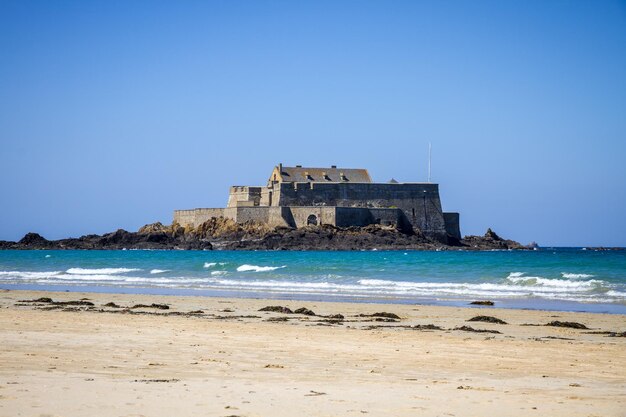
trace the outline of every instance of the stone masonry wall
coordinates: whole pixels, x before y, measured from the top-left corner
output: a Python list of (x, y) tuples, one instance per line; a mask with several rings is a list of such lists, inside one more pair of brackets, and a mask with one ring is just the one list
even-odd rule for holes
[(438, 184), (424, 183), (394, 184), (368, 183), (280, 183), (280, 198), (274, 203), (283, 206), (328, 206), (374, 208), (400, 208), (412, 226), (418, 228), (427, 233), (445, 234), (445, 225), (438, 190)]
[(451, 212), (444, 212), (443, 214), (444, 216), (446, 231), (448, 234), (460, 240), (461, 238), (459, 213)]

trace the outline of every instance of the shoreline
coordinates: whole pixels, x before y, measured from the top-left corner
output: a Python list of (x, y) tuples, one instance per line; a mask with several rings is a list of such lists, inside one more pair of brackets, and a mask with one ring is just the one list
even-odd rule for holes
[[(222, 290), (218, 289), (212, 290), (185, 289), (145, 287), (125, 288), (110, 286), (59, 286), (58, 289), (35, 284), (31, 286), (25, 285), (12, 285), (4, 284), (0, 286), (0, 291), (13, 291), (44, 292), (68, 294), (111, 294), (166, 297), (179, 297), (222, 298), (248, 300), (256, 300), (261, 299), (278, 301), (363, 304), (429, 306), (463, 308), (479, 310), (485, 308), (511, 310), (580, 313), (620, 315), (626, 315), (626, 308), (623, 304), (595, 303), (587, 303), (559, 300), (547, 300), (539, 298), (529, 299), (505, 299), (493, 298), (489, 300), (420, 298), (378, 298), (341, 295), (332, 296), (315, 294), (300, 294), (273, 292), (247, 292)], [(493, 306), (472, 305), (471, 301), (490, 301), (495, 302)]]
[[(79, 416), (89, 413), (103, 416), (136, 415), (235, 416), (348, 415), (396, 416), (479, 415), (525, 416), (536, 411), (553, 416), (621, 415), (626, 404), (623, 393), (626, 389), (626, 337), (611, 337), (607, 332), (625, 332), (626, 322), (621, 315), (484, 308), (479, 309), (416, 305), (321, 302), (121, 294), (26, 291), (1, 291), (0, 304), (0, 415), (48, 415)], [(553, 321), (584, 323), (588, 330), (544, 325)], [(481, 314), (503, 320), (506, 324), (468, 320)], [(258, 311), (265, 306), (288, 307), (293, 313)]]

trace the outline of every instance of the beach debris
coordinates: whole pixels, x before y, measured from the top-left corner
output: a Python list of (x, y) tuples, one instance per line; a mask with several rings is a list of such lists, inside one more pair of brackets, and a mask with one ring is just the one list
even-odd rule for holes
[(54, 302), (52, 303), (56, 305), (73, 306), (94, 306), (94, 303), (93, 303), (89, 301), (59, 301), (58, 302)]
[(584, 334), (592, 334), (605, 335), (608, 337), (626, 337), (626, 331), (622, 332), (608, 331), (591, 331), (587, 332), (581, 332)]
[(204, 314), (204, 311), (202, 310), (193, 310), (195, 311), (191, 311), (187, 314)]
[(305, 396), (315, 396), (328, 395), (324, 392), (320, 392), (312, 390), (310, 390), (309, 394), (305, 394)]
[(286, 307), (280, 306), (268, 306), (264, 307), (257, 311), (272, 312), (274, 312), (286, 314), (293, 314), (292, 310)]
[(153, 308), (158, 309), (167, 310), (170, 308), (169, 305), (165, 304), (161, 304), (153, 303), (149, 305), (143, 304), (137, 304), (130, 308), (132, 309), (145, 308)]
[(472, 305), (476, 305), (493, 306), (495, 303), (492, 301), (484, 300), (480, 301), (473, 301), (469, 303)]
[(332, 325), (342, 325), (344, 324), (342, 319), (332, 319), (322, 318), (324, 319), (316, 320), (317, 323)]
[(575, 322), (555, 321), (553, 321), (546, 324), (544, 326), (559, 327), (578, 329), (587, 329), (589, 328), (585, 325), (581, 323)]
[(271, 317), (265, 320), (265, 321), (270, 322), (286, 322), (290, 319), (287, 317), (281, 316), (283, 317)]
[(480, 329), (475, 329), (469, 326), (463, 326), (452, 329), (455, 330), (470, 332), (485, 333), (501, 334), (502, 333), (496, 330)]
[(407, 329), (416, 330), (445, 330), (439, 326), (437, 326), (433, 324), (428, 324), (426, 325), (420, 325), (406, 326)]
[(581, 384), (575, 383), (570, 383), (569, 386), (572, 387), (581, 387)]
[(388, 329), (395, 329), (393, 328), (410, 330), (425, 331), (436, 330), (443, 331), (444, 329), (439, 326), (432, 324), (427, 324), (425, 325), (374, 325), (363, 327), (364, 330)]
[(25, 303), (45, 303), (54, 305), (59, 306), (94, 306), (93, 302), (81, 300), (63, 301), (54, 301), (48, 297), (40, 297), (42, 298), (31, 300), (21, 300), (18, 302)]
[(41, 298), (30, 300), (19, 300), (19, 302), (26, 303), (53, 303), (53, 301), (51, 298), (47, 297), (41, 297)]
[(492, 316), (488, 316), (480, 315), (472, 318), (466, 321), (475, 322), (484, 322), (498, 324), (508, 324), (508, 323), (502, 320)]
[(375, 317), (393, 319), (401, 319), (401, 317), (396, 314), (387, 312), (376, 312), (378, 313), (368, 314), (359, 314), (358, 317)]
[(283, 365), (275, 364), (268, 364), (264, 366), (264, 368), (279, 369), (281, 369), (285, 367)]
[(133, 381), (135, 382), (148, 383), (160, 383), (177, 382), (181, 380), (174, 378), (170, 379), (137, 379)]
[(332, 315), (322, 316), (328, 319), (341, 320), (343, 320), (345, 317), (341, 314), (336, 314)]
[(103, 305), (104, 307), (117, 308), (122, 308), (121, 306), (113, 302), (109, 302)]
[(302, 307), (297, 309), (293, 312), (296, 314), (301, 314), (310, 316), (314, 316), (316, 315), (312, 310)]

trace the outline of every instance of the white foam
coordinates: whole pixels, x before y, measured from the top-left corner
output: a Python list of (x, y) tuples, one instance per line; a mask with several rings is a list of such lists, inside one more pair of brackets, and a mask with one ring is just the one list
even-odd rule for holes
[(285, 265), (277, 267), (265, 266), (260, 266), (244, 264), (244, 265), (239, 266), (237, 269), (238, 272), (246, 272), (250, 271), (259, 272), (264, 272), (271, 271), (279, 269), (284, 268), (287, 266)]
[(169, 270), (153, 269), (150, 272), (150, 274), (158, 274), (166, 272), (170, 271)]
[(213, 276), (222, 276), (227, 274), (227, 271), (219, 270), (215, 270), (217, 271), (212, 271), (211, 274)]
[(203, 266), (205, 268), (210, 268), (217, 265), (217, 263), (213, 262), (205, 262)]
[(50, 258), (51, 256), (52, 255), (49, 254), (45, 255), (45, 258)]
[(134, 268), (97, 268), (93, 269), (83, 268), (70, 268), (65, 272), (69, 274), (90, 275), (91, 274), (96, 275), (100, 275), (105, 274), (105, 275), (125, 273), (136, 271), (140, 271), (140, 269)]
[(46, 278), (54, 276), (63, 273), (63, 271), (45, 271), (41, 272), (31, 271), (0, 271), (0, 276), (9, 278), (26, 279), (33, 279)]
[(581, 273), (580, 274), (574, 273), (570, 273), (562, 272), (561, 274), (563, 278), (569, 279), (573, 279), (590, 278), (594, 277), (594, 275)]

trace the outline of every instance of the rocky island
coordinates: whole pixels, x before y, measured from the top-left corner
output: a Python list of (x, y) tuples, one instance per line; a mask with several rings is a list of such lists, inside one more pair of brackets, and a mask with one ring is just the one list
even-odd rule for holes
[(514, 241), (503, 239), (490, 229), (482, 236), (466, 236), (462, 239), (445, 243), (432, 239), (416, 231), (409, 232), (400, 230), (392, 226), (372, 225), (361, 227), (354, 226), (342, 228), (330, 225), (306, 226), (302, 228), (272, 227), (252, 221), (240, 223), (224, 218), (212, 218), (195, 227), (191, 226), (183, 227), (176, 223), (165, 225), (158, 222), (144, 226), (134, 233), (122, 229), (102, 235), (91, 234), (79, 237), (56, 240), (48, 240), (36, 233), (28, 233), (18, 242), (0, 241), (0, 249), (42, 249), (57, 250), (61, 249), (106, 250), (137, 249), (208, 250), (402, 250), (492, 250), (525, 249), (530, 248)]
[(401, 183), (393, 179), (387, 182), (373, 182), (367, 169), (359, 168), (339, 168), (335, 165), (325, 168), (303, 167), (299, 165), (288, 167), (280, 163), (273, 168), (265, 186), (231, 186), (226, 208), (201, 208), (174, 211), (172, 225), (154, 223), (141, 227), (136, 233), (120, 229), (111, 233), (50, 241), (35, 233), (29, 233), (17, 242), (0, 241), (0, 249), (169, 249), (192, 250), (395, 250), (488, 250), (533, 249), (510, 240), (503, 239), (490, 229), (482, 236), (461, 237), (459, 213), (443, 211), (439, 193), (439, 185), (431, 182), (415, 182)]

